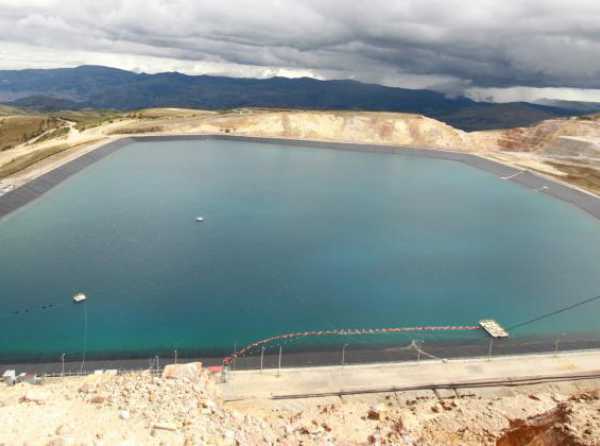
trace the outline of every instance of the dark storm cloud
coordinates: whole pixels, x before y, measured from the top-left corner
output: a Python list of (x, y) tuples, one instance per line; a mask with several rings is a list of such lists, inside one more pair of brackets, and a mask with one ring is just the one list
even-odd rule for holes
[(191, 0), (115, 1), (0, 0), (0, 24), (3, 42), (27, 49), (48, 48), (58, 51), (82, 51), (91, 59), (94, 53), (107, 53), (136, 58), (152, 57), (153, 71), (161, 71), (160, 58), (190, 62), (222, 64), (225, 72), (229, 63), (238, 67), (233, 74), (239, 75), (243, 67), (261, 67), (306, 71), (325, 77), (352, 77), (368, 81), (401, 83), (403, 79), (427, 78), (433, 83), (481, 87), (506, 87), (510, 86), (600, 88), (600, 1), (515, 0), (493, 1), (488, 0), (436, 1), (331, 0), (205, 1)]

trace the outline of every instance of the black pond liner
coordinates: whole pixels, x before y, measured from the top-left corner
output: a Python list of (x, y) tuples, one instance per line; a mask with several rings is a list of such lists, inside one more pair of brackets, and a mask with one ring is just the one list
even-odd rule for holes
[[(596, 350), (600, 349), (600, 337), (593, 334), (578, 334), (558, 336), (532, 336), (494, 340), (483, 334), (477, 339), (425, 341), (419, 345), (423, 353), (419, 355), (415, 349), (409, 347), (411, 342), (407, 340), (402, 343), (369, 343), (362, 341), (339, 339), (326, 345), (308, 344), (301, 345), (287, 344), (271, 344), (264, 352), (262, 363), (263, 369), (275, 369), (279, 367), (279, 348), (281, 347), (281, 368), (300, 367), (333, 366), (414, 361), (457, 360), (475, 358), (490, 358), (496, 358), (507, 356), (529, 354), (553, 354), (562, 355), (577, 351)], [(171, 351), (146, 352), (134, 358), (106, 352), (99, 356), (85, 360), (85, 370), (90, 373), (97, 369), (142, 370), (156, 367), (158, 358), (158, 367), (175, 363), (175, 353)], [(62, 372), (62, 363), (56, 358), (52, 360), (48, 358), (35, 361), (0, 361), (0, 371), (12, 369), (43, 374), (54, 374)], [(214, 357), (215, 352), (205, 353), (199, 351), (178, 351), (178, 362), (200, 361), (206, 366), (223, 365), (223, 357), (232, 352), (222, 353)], [(261, 368), (261, 355), (259, 350), (247, 356), (237, 358), (231, 366), (232, 370), (252, 370)], [(65, 355), (65, 373), (79, 373), (81, 369), (81, 353), (73, 353)]]

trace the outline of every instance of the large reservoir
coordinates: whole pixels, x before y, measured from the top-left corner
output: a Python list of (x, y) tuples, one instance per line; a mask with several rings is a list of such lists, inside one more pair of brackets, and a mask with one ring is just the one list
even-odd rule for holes
[[(31, 203), (0, 220), (0, 361), (55, 359), (62, 353), (81, 354), (83, 339), (89, 357), (144, 357), (178, 350), (181, 354), (213, 356), (229, 354), (235, 347), (285, 332), (342, 328), (407, 327), (429, 325), (471, 325), (488, 316), (510, 326), (600, 294), (600, 222), (574, 206), (462, 163), (403, 154), (372, 153), (255, 142), (202, 139), (134, 142), (82, 170)], [(591, 303), (511, 331), (511, 339), (554, 339), (558, 334), (600, 340), (600, 304)], [(70, 301), (75, 292), (85, 292), (89, 299), (82, 305)], [(445, 342), (443, 332), (435, 341)]]

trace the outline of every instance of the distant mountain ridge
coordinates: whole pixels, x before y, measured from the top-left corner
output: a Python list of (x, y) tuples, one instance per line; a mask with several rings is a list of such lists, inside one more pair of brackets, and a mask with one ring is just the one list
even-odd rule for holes
[(542, 99), (535, 101), (536, 104), (554, 107), (576, 111), (583, 113), (595, 113), (600, 112), (600, 102), (594, 102), (574, 101), (562, 100)]
[(130, 110), (153, 107), (182, 107), (212, 109), (247, 107), (258, 107), (387, 111), (423, 114), (465, 130), (476, 130), (527, 125), (557, 116), (565, 116), (578, 113), (568, 108), (525, 103), (499, 104), (476, 102), (464, 97), (450, 98), (441, 93), (428, 90), (416, 90), (388, 87), (349, 80), (335, 80), (323, 81), (310, 78), (290, 79), (286, 78), (254, 79), (211, 76), (190, 76), (175, 72), (154, 74), (136, 73), (118, 69), (99, 66), (81, 66), (77, 68), (9, 70), (0, 70), (0, 101), (12, 106), (47, 111), (87, 108)]

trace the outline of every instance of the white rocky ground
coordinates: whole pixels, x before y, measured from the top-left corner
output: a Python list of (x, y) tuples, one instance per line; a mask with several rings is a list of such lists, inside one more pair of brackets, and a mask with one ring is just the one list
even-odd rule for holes
[(552, 385), (512, 390), (503, 389), (434, 393), (428, 392), (396, 393), (338, 398), (278, 401), (250, 400), (224, 404), (220, 398), (216, 378), (195, 364), (170, 367), (161, 378), (144, 372), (121, 375), (93, 375), (83, 378), (49, 379), (41, 385), (19, 384), (12, 387), (0, 385), (0, 445), (56, 446), (71, 445), (186, 445), (449, 445), (600, 445), (600, 412), (599, 383)]

